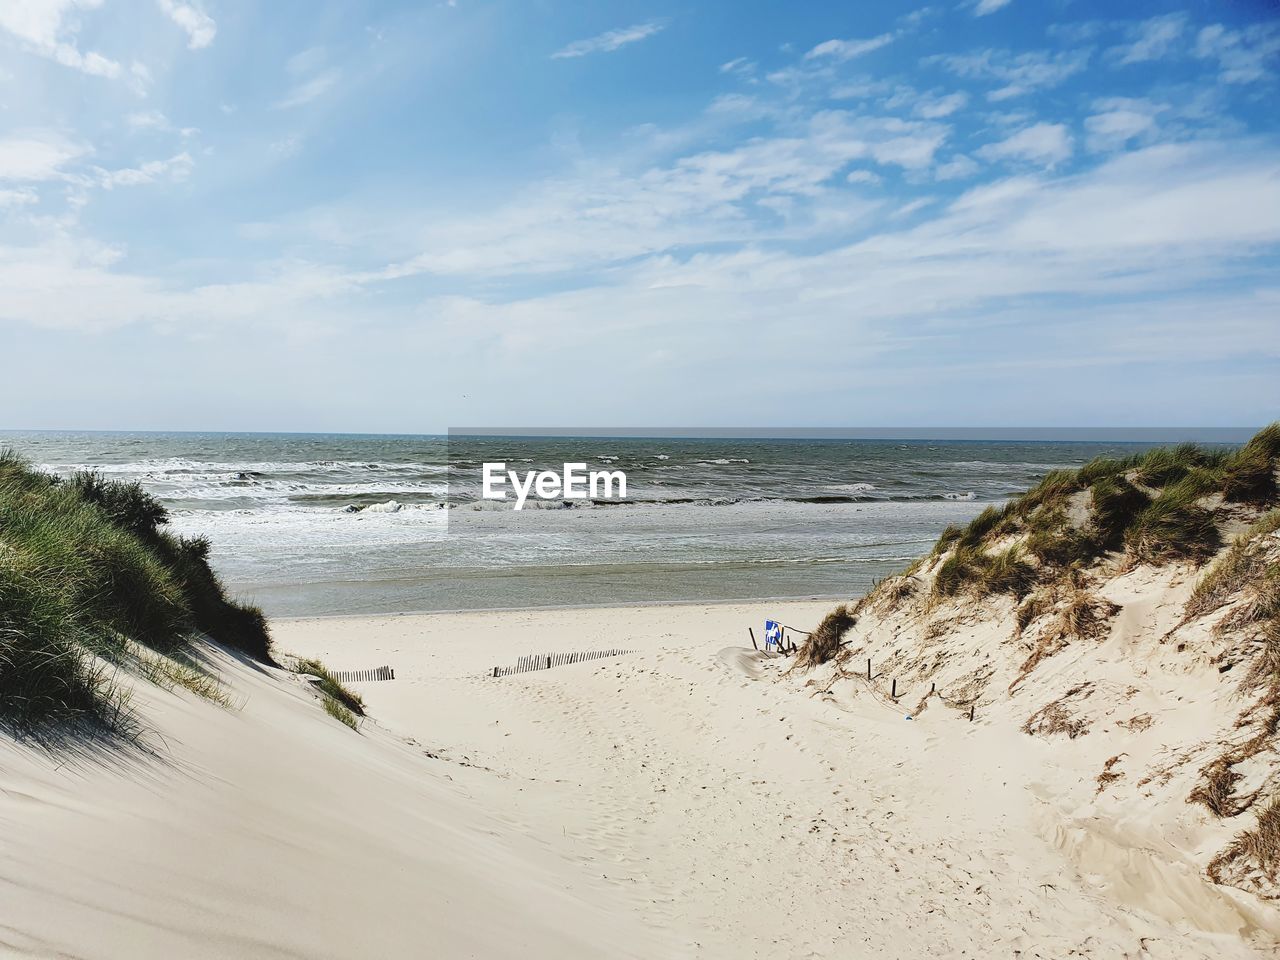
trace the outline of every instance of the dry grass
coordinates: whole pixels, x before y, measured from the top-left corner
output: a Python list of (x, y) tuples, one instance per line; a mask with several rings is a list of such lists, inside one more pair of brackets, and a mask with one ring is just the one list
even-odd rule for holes
[(1031, 594), (1020, 603), (1015, 612), (1016, 635), (1020, 636), (1032, 622), (1049, 611), (1052, 607), (1052, 597), (1042, 590)]
[(1105, 637), (1109, 630), (1111, 620), (1120, 609), (1117, 605), (1087, 592), (1082, 586), (1072, 585), (1066, 599), (1051, 622), (1044, 628), (1008, 690), (1012, 691), (1043, 661), (1069, 646), (1072, 640), (1097, 640)]
[(1218, 817), (1231, 817), (1241, 812), (1248, 806), (1234, 796), (1236, 784), (1243, 778), (1234, 769), (1234, 765), (1243, 758), (1233, 753), (1216, 759), (1201, 770), (1201, 777), (1199, 782), (1187, 798), (1188, 802), (1202, 804)]
[[(1208, 867), (1208, 874), (1215, 883), (1227, 883), (1247, 889), (1251, 888), (1259, 894), (1270, 899), (1277, 899), (1276, 885), (1280, 880), (1280, 797), (1276, 797), (1259, 813), (1254, 827), (1238, 834), (1230, 845), (1217, 855)], [(1265, 881), (1265, 885), (1258, 882), (1260, 878)]]
[(1071, 689), (1059, 699), (1048, 704), (1031, 714), (1021, 729), (1026, 734), (1045, 737), (1064, 735), (1072, 739), (1088, 734), (1088, 724), (1082, 719), (1072, 714), (1066, 705), (1073, 700), (1086, 698), (1093, 692), (1090, 684), (1082, 684)]
[(1096, 779), (1097, 786), (1096, 795), (1100, 794), (1109, 786), (1116, 781), (1123, 778), (1125, 774), (1115, 771), (1114, 768), (1126, 754), (1119, 754), (1108, 759), (1104, 764), (1103, 770)]
[(1133, 716), (1125, 721), (1119, 721), (1116, 726), (1135, 732), (1142, 732), (1153, 727), (1154, 721), (1150, 714), (1144, 713)]
[(876, 601), (878, 606), (885, 612), (891, 611), (916, 593), (919, 587), (919, 583), (913, 576), (904, 575), (885, 581), (877, 592)]
[(1185, 618), (1189, 620), (1217, 610), (1246, 588), (1262, 579), (1268, 566), (1268, 538), (1280, 528), (1280, 508), (1264, 515), (1234, 541), (1229, 551), (1215, 562), (1197, 584), (1185, 608)]
[(827, 614), (798, 651), (794, 668), (806, 670), (840, 658), (842, 653), (841, 640), (844, 633), (856, 623), (856, 614), (846, 605), (840, 605)]

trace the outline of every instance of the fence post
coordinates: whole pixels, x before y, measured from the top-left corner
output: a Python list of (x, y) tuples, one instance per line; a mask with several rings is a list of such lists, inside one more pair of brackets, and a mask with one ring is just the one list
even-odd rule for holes
[(892, 679), (891, 692), (891, 699), (896, 699), (896, 678)]
[(867, 663), (867, 679), (869, 682), (872, 678), (872, 662), (870, 658), (868, 658)]
[(971, 707), (969, 717), (970, 723), (974, 720), (976, 704), (971, 704)]

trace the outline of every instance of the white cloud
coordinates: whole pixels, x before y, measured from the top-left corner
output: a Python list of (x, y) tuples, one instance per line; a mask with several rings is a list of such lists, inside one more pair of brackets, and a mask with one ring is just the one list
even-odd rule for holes
[(23, 182), (35, 182), (61, 178), (64, 166), (87, 152), (87, 148), (72, 142), (55, 131), (36, 131), (12, 134), (0, 140), (0, 181)]
[(869, 39), (854, 40), (834, 39), (818, 44), (805, 54), (805, 59), (810, 60), (829, 57), (841, 61), (846, 61), (883, 47), (895, 40), (893, 34), (886, 33)]
[(625, 28), (612, 30), (587, 39), (573, 42), (550, 55), (554, 59), (575, 58), (594, 53), (614, 51), (622, 47), (648, 38), (658, 33), (666, 27), (663, 21), (650, 21)]
[(1132, 28), (1133, 42), (1108, 49), (1107, 55), (1119, 65), (1124, 65), (1160, 59), (1167, 55), (1186, 28), (1187, 16), (1183, 12), (1150, 18)]
[(995, 12), (1007, 6), (1012, 0), (978, 0), (974, 7), (973, 16), (985, 16)]
[(1085, 118), (1086, 144), (1089, 150), (1105, 152), (1123, 148), (1133, 139), (1152, 133), (1156, 130), (1155, 116), (1164, 108), (1145, 99), (1123, 98), (1106, 98), (1095, 103), (1095, 109), (1100, 111)]
[(198, 0), (191, 3), (179, 3), (179, 0), (156, 0), (164, 14), (187, 33), (187, 46), (189, 50), (198, 50), (211, 44), (218, 33), (218, 26), (209, 14), (205, 13)]
[(944, 181), (966, 179), (977, 173), (980, 168), (978, 164), (967, 156), (961, 154), (953, 157), (949, 160), (937, 165), (934, 170), (935, 180)]
[(965, 106), (969, 99), (967, 93), (960, 91), (936, 98), (924, 97), (917, 102), (914, 108), (914, 113), (926, 119), (937, 119), (949, 116)]
[(111, 170), (97, 169), (98, 181), (103, 188), (109, 190), (119, 187), (137, 186), (153, 183), (162, 179), (180, 181), (187, 178), (194, 166), (194, 160), (188, 153), (183, 152), (164, 160), (148, 161), (134, 168)]
[(883, 178), (871, 171), (863, 169), (857, 169), (849, 172), (846, 176), (846, 182), (854, 183), (880, 184)]
[(75, 15), (79, 11), (96, 9), (101, 6), (103, 0), (8, 0), (0, 5), (0, 28), (16, 36), (26, 50), (86, 74), (112, 78), (120, 76), (121, 64), (96, 52), (82, 52), (72, 40), (80, 27)]
[(16, 189), (0, 189), (0, 209), (37, 204), (39, 198), (38, 192), (30, 188), (20, 188)]
[(157, 0), (159, 7), (172, 21), (188, 34), (188, 48), (194, 50), (209, 46), (214, 40), (216, 33), (216, 23), (195, 3), (178, 2), (178, 0)]
[(126, 117), (126, 122), (132, 129), (168, 129), (169, 125), (168, 119), (160, 110), (133, 112)]
[(1035, 51), (1019, 54), (993, 49), (988, 49), (969, 54), (935, 56), (926, 59), (925, 63), (937, 63), (959, 76), (976, 79), (988, 79), (998, 81), (1004, 85), (987, 94), (987, 99), (996, 102), (1027, 94), (1040, 89), (1056, 86), (1086, 67), (1089, 55), (1087, 50), (1051, 52)]
[(331, 68), (297, 83), (290, 89), (287, 94), (273, 105), (278, 109), (288, 109), (304, 105), (320, 97), (334, 87), (341, 78), (341, 71), (336, 68)]
[(1002, 141), (982, 147), (976, 153), (987, 160), (1020, 160), (1052, 167), (1070, 158), (1073, 148), (1072, 137), (1065, 125), (1041, 122), (1020, 130)]
[(1228, 83), (1249, 83), (1272, 76), (1271, 64), (1280, 54), (1280, 28), (1271, 23), (1253, 25), (1240, 30), (1229, 30), (1219, 24), (1203, 28), (1197, 36), (1194, 51), (1196, 56), (1203, 59), (1215, 59), (1219, 63), (1221, 80)]
[(754, 74), (757, 66), (755, 62), (746, 57), (739, 57), (722, 64), (719, 68), (719, 72), (729, 74), (740, 76), (749, 76)]

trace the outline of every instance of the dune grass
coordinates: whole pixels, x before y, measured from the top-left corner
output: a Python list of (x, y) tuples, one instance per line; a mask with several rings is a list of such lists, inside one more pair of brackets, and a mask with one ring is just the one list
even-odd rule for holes
[(1214, 516), (1198, 504), (1204, 493), (1200, 484), (1187, 476), (1176, 483), (1166, 488), (1137, 515), (1124, 531), (1124, 543), (1130, 554), (1139, 562), (1161, 564), (1180, 559), (1205, 560), (1215, 552), (1222, 542)]
[(1264, 552), (1261, 548), (1263, 539), (1280, 529), (1280, 509), (1272, 509), (1236, 538), (1228, 551), (1211, 566), (1197, 584), (1186, 606), (1187, 619), (1205, 615), (1217, 609), (1251, 585), (1256, 584), (1266, 575), (1267, 563)]
[(322, 699), (324, 709), (327, 714), (355, 731), (359, 731), (359, 720), (355, 712), (345, 706), (330, 696), (325, 695)]
[(224, 707), (232, 707), (232, 701), (227, 691), (216, 677), (197, 667), (174, 656), (143, 651), (138, 654), (138, 673), (154, 684), (168, 690), (180, 688), (208, 701)]
[[(129, 656), (131, 642), (163, 655), (177, 653), (197, 631), (265, 661), (270, 658), (270, 638), (261, 611), (232, 602), (208, 564), (208, 542), (177, 537), (162, 529), (169, 519), (163, 506), (136, 484), (122, 484), (85, 472), (66, 480), (35, 470), (12, 451), (0, 451), (0, 695), (0, 722), (20, 731), (48, 723), (89, 722), (119, 726), (123, 705), (107, 664), (138, 667), (138, 658)], [(198, 680), (168, 672), (168, 682), (199, 686)]]
[(294, 672), (314, 677), (318, 680), (317, 686), (327, 699), (335, 702), (352, 713), (364, 716), (364, 706), (362, 697), (338, 681), (321, 661), (314, 659), (298, 659), (294, 665)]
[(807, 669), (839, 658), (841, 651), (841, 639), (844, 633), (856, 623), (856, 613), (847, 605), (840, 605), (827, 614), (798, 651), (796, 662), (797, 669)]
[(1029, 592), (1035, 581), (1035, 570), (1024, 558), (1022, 549), (1016, 546), (991, 554), (980, 548), (961, 543), (939, 568), (934, 581), (933, 592), (935, 597), (952, 597), (964, 592), (980, 597), (1006, 592), (1020, 598)]

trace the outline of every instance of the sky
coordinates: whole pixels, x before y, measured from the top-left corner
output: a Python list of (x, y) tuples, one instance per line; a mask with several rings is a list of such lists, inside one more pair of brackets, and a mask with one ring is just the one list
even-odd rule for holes
[(358, 0), (0, 0), (0, 428), (440, 432), (451, 426), (1255, 426), (1280, 418), (1280, 9), (1269, 2), (1103, 3), (1080, 0), (966, 0), (935, 3), (493, 0), (402, 3)]

